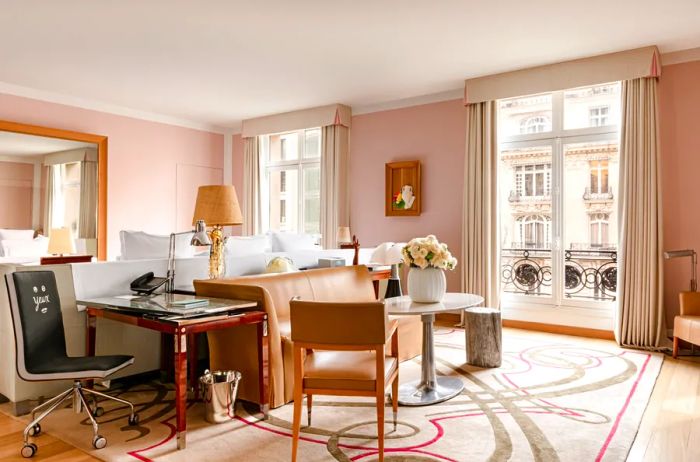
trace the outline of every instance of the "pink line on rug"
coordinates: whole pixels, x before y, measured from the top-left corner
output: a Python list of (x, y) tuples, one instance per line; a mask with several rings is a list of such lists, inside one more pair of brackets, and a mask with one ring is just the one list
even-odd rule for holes
[[(632, 387), (622, 408), (616, 418), (615, 422), (602, 447), (598, 455), (595, 460), (596, 462), (600, 462), (604, 456), (619, 426), (620, 422), (628, 407), (640, 381), (646, 369), (651, 357), (651, 354), (646, 354), (646, 359), (639, 374)], [(620, 356), (625, 354), (627, 352), (622, 352)]]

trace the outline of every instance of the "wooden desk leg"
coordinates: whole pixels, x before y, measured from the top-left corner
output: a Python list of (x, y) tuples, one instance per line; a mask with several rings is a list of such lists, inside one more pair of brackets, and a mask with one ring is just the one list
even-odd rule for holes
[(375, 299), (379, 300), (379, 280), (373, 280), (372, 282), (373, 284), (375, 296)]
[(176, 429), (177, 449), (186, 449), (186, 422), (187, 400), (187, 336), (184, 328), (182, 328), (174, 335), (175, 343), (174, 373), (175, 391), (176, 417)]
[(257, 325), (258, 354), (259, 362), (258, 368), (259, 374), (259, 380), (260, 408), (263, 415), (263, 419), (267, 420), (269, 412), (269, 351), (269, 339), (267, 331), (267, 318), (258, 324)]
[(199, 398), (198, 391), (198, 376), (197, 372), (198, 360), (197, 334), (195, 333), (187, 336), (187, 346), (189, 358), (188, 357), (189, 365), (189, 383), (190, 387), (193, 391), (193, 396), (195, 400)]

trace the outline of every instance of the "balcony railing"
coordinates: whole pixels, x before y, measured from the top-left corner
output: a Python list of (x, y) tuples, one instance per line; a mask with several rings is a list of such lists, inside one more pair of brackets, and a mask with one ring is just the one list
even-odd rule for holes
[[(570, 249), (564, 251), (565, 263), (564, 297), (602, 301), (612, 301), (616, 300), (617, 278), (617, 250), (612, 248), (607, 250), (597, 249)], [(502, 290), (506, 292), (527, 295), (552, 295), (552, 269), (551, 250), (547, 248), (503, 248), (501, 252), (501, 278)]]
[(599, 190), (593, 191), (591, 187), (586, 187), (583, 195), (583, 199), (588, 201), (589, 200), (612, 200), (613, 196), (612, 187), (603, 188)]
[(508, 199), (510, 203), (523, 202), (551, 202), (551, 193), (547, 192), (546, 194), (542, 195), (524, 195), (516, 191), (510, 191)]

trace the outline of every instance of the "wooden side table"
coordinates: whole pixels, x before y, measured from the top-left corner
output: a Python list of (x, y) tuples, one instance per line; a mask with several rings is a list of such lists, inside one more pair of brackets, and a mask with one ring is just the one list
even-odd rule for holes
[(41, 257), (40, 262), (41, 265), (68, 264), (71, 263), (87, 263), (92, 261), (93, 255), (53, 255), (51, 256), (47, 256)]

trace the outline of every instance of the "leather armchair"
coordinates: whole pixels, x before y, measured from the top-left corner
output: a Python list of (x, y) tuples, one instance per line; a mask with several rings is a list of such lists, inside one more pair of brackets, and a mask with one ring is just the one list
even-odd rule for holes
[(679, 294), (680, 308), (680, 315), (677, 315), (674, 320), (674, 328), (673, 357), (677, 358), (679, 347), (679, 340), (683, 340), (696, 345), (700, 345), (700, 292), (683, 292)]
[[(270, 407), (276, 408), (293, 400), (294, 373), (290, 317), (290, 300), (296, 296), (305, 300), (331, 302), (376, 302), (373, 284), (368, 269), (363, 266), (348, 266), (287, 273), (249, 276), (220, 280), (195, 280), (194, 284), (197, 295), (234, 299), (255, 300), (268, 315), (268, 324), (270, 371)], [(239, 388), (239, 398), (252, 402), (260, 402), (258, 383), (258, 364), (255, 326), (240, 326), (235, 328), (208, 333), (210, 369), (231, 369), (240, 371), (243, 375)], [(413, 358), (421, 353), (422, 327), (419, 317), (415, 316), (397, 317), (399, 337), (399, 361)]]

